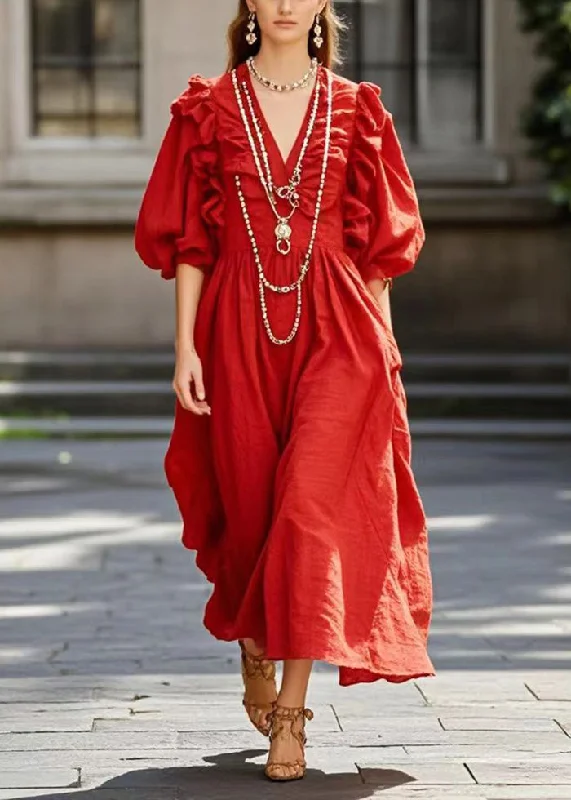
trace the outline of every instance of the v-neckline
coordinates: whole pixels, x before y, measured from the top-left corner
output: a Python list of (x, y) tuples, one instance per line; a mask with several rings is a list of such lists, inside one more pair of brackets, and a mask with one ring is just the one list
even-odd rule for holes
[(315, 98), (321, 68), (319, 65), (316, 77), (299, 130), (289, 153), (285, 158), (281, 151), (273, 132), (264, 113), (253, 83), (253, 80), (247, 64), (244, 62), (242, 64), (248, 89), (251, 95), (257, 117), (278, 160), (281, 170), (289, 177), (293, 169), (293, 162), (298, 156), (310, 117)]

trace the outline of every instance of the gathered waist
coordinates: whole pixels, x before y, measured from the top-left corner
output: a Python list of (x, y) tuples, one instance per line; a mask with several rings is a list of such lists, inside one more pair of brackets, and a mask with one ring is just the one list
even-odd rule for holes
[[(258, 245), (258, 251), (262, 261), (273, 258), (288, 260), (292, 259), (301, 262), (307, 253), (307, 245), (292, 245), (289, 253), (283, 256), (278, 252), (274, 241), (270, 243), (265, 242)], [(237, 256), (254, 260), (254, 255), (250, 242), (240, 242), (235, 239), (231, 241), (222, 241), (219, 249), (218, 258), (223, 260)], [(342, 242), (321, 241), (316, 239), (313, 246), (313, 254), (317, 251), (323, 254), (338, 257), (348, 257)]]
[[(220, 238), (220, 254), (238, 253), (246, 251), (253, 255), (252, 243), (246, 228), (238, 223), (238, 225), (226, 226)], [(345, 245), (342, 227), (329, 225), (319, 226), (312, 249), (325, 250), (342, 253)], [(273, 251), (277, 253), (277, 238), (275, 232), (277, 222), (268, 220), (267, 224), (255, 226), (255, 240), (259, 251)], [(311, 225), (308, 225), (306, 219), (292, 226), (292, 233), (290, 241), (291, 252), (306, 254), (311, 238)]]

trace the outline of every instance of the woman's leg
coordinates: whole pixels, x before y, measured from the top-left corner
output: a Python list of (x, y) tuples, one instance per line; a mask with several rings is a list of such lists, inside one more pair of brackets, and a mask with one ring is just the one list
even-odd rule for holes
[(246, 648), (248, 652), (255, 656), (260, 656), (264, 654), (264, 649), (257, 644), (254, 639), (248, 638), (244, 638), (243, 641)]
[[(295, 659), (284, 661), (281, 687), (278, 695), (278, 706), (290, 708), (301, 708), (305, 707), (307, 691), (313, 663), (311, 659)], [(286, 725), (280, 735), (272, 739), (268, 759), (275, 764), (285, 764), (278, 769), (279, 777), (286, 777), (295, 775), (298, 770), (292, 766), (285, 766), (288, 762), (292, 763), (304, 759), (304, 753), (300, 741), (292, 735), (292, 731), (299, 733), (303, 727), (305, 719), (301, 714), (291, 727)], [(273, 768), (275, 774), (277, 766)]]
[(283, 661), (283, 672), (281, 685), (278, 697), (278, 704), (289, 707), (302, 707), (305, 703), (309, 680), (313, 664), (313, 661), (309, 659), (293, 659)]
[(243, 703), (251, 720), (258, 730), (266, 735), (270, 734), (271, 716), (277, 696), (277, 690), (275, 678), (275, 662), (264, 659), (264, 648), (258, 645), (253, 638), (245, 638), (239, 641), (242, 650), (241, 659), (241, 668), (245, 691), (243, 698)]

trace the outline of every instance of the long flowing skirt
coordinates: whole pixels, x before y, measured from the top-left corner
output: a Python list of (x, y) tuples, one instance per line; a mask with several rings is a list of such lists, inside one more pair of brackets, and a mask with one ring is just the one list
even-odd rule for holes
[[(411, 468), (411, 445), (401, 373), (402, 361), (396, 341), (349, 257), (318, 247), (304, 283), (301, 326), (292, 343), (280, 347), (271, 343), (263, 327), (256, 271), (248, 251), (229, 252), (204, 286), (195, 327), (195, 343), (202, 361), (211, 417), (197, 417), (177, 404), (174, 428), (165, 461), (167, 478), (177, 500), (183, 522), (183, 545), (196, 552), (196, 563), (214, 587), (203, 614), (205, 627), (218, 639), (228, 641), (250, 636), (265, 647), (269, 659), (311, 658), (339, 665), (339, 683), (344, 686), (381, 679), (397, 682), (434, 673), (426, 648), (432, 598), (425, 515)], [(283, 337), (289, 332), (295, 315), (295, 293), (279, 295), (268, 294), (269, 319), (276, 335)], [(269, 279), (281, 284), (297, 279), (302, 254), (293, 248), (289, 258), (263, 253)]]

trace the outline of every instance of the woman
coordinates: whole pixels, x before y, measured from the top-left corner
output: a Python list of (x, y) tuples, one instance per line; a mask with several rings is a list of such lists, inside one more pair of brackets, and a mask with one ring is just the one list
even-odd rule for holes
[[(183, 544), (196, 552), (197, 564), (214, 587), (203, 622), (216, 639), (240, 642), (245, 707), (254, 725), (271, 739), (266, 775), (273, 780), (290, 780), (304, 776), (305, 721), (313, 716), (304, 703), (313, 659), (337, 665), (342, 686), (382, 679), (397, 682), (434, 673), (425, 647), (432, 606), (426, 520), (410, 466), (410, 441), (400, 369), (402, 363), (392, 329), (388, 292), (392, 279), (413, 268), (424, 238), (414, 189), (390, 116), (379, 99), (380, 88), (368, 83), (356, 84), (332, 73), (340, 24), (330, 0), (242, 0), (229, 32), (230, 69), (215, 80), (192, 76), (187, 90), (172, 104), (172, 117), (147, 188), (136, 227), (136, 247), (143, 261), (167, 278), (176, 278), (176, 414), (164, 468), (184, 519)], [(283, 680), (277, 693), (274, 661), (283, 660)]]

